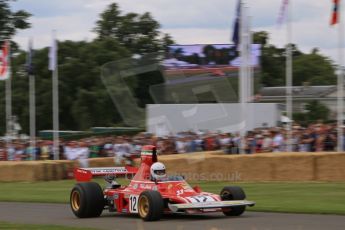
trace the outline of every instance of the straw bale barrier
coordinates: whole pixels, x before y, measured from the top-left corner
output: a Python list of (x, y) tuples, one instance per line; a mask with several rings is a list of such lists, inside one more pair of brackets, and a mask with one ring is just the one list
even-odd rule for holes
[(270, 153), (250, 155), (225, 155), (220, 152), (208, 152), (204, 153), (198, 153), (174, 155), (161, 156), (159, 160), (166, 164), (169, 174), (180, 174), (191, 180), (195, 179), (208, 180), (243, 181), (345, 181), (345, 153)]
[(22, 162), (0, 162), (0, 182), (26, 181), (30, 182), (37, 181), (42, 181), (59, 180), (66, 179), (68, 175), (68, 172), (72, 171), (74, 167), (74, 162), (70, 161), (34, 161), (32, 162), (26, 161)]
[(89, 164), (89, 167), (114, 167), (115, 163), (114, 158), (112, 157), (108, 157), (106, 158), (91, 158), (88, 160)]
[(320, 181), (345, 181), (345, 153), (341, 154), (329, 154), (331, 155), (325, 154), (319, 155), (315, 160), (314, 170), (315, 174), (315, 178), (313, 179)]
[[(172, 175), (175, 174), (184, 175), (188, 180), (249, 181), (340, 181), (345, 182), (345, 153), (269, 153), (249, 155), (226, 155), (219, 151), (209, 152), (167, 155), (159, 156), (159, 160), (166, 164), (168, 174)], [(0, 181), (4, 182), (15, 181), (42, 181), (66, 179), (68, 175), (78, 163), (74, 161), (37, 161), (33, 162), (0, 162)], [(90, 167), (109, 167), (114, 166), (114, 158), (94, 158), (88, 160)], [(136, 165), (140, 162), (136, 160)]]

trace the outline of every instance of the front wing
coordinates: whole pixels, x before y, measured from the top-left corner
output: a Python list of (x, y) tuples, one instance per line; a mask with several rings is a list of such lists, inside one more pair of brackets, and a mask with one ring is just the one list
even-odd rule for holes
[(229, 208), (237, 206), (254, 206), (256, 202), (244, 200), (232, 200), (230, 201), (217, 201), (198, 203), (193, 203), (173, 204), (169, 204), (169, 207), (172, 212), (177, 212), (186, 210), (191, 209), (205, 209), (224, 208)]

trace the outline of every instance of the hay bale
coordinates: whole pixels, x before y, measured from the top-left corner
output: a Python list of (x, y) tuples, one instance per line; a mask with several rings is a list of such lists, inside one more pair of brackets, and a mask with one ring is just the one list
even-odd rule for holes
[(267, 166), (266, 163), (247, 156), (238, 156), (234, 155), (216, 156), (207, 154), (204, 156), (189, 156), (186, 158), (178, 157), (175, 159), (169, 158), (165, 158), (161, 161), (166, 164), (169, 174), (181, 174), (190, 180), (201, 180), (222, 181), (261, 180), (267, 180), (270, 178), (271, 172)]
[(315, 172), (314, 165), (314, 156), (307, 153), (305, 153), (298, 155), (284, 155), (280, 156), (272, 157), (272, 165), (274, 173), (272, 173), (272, 180), (281, 181), (311, 181), (315, 179), (314, 176)]
[(53, 162), (55, 163), (54, 168), (55, 166), (55, 180), (60, 180), (64, 179), (64, 170), (62, 166), (64, 164), (57, 162)]
[(54, 172), (56, 173), (55, 178), (58, 180), (67, 179), (68, 177), (68, 173), (72, 171), (75, 167), (75, 163), (74, 161), (64, 160), (58, 160), (56, 161), (52, 161), (53, 163), (57, 165), (53, 166), (54, 167), (56, 168), (52, 170), (56, 171)]
[(303, 181), (314, 180), (315, 176), (315, 162), (314, 155), (309, 153), (272, 153), (252, 155), (228, 155), (220, 154), (220, 152), (208, 152), (210, 153), (190, 154), (184, 154), (160, 157), (160, 160), (166, 164), (170, 174), (175, 173), (186, 174), (188, 179), (212, 180), (235, 181)]
[(219, 163), (218, 164), (222, 170), (226, 172), (228, 176), (235, 173), (237, 175), (236, 181), (257, 181), (272, 180), (272, 173), (273, 175), (272, 167), (271, 158), (262, 156), (254, 156), (256, 157), (245, 155), (236, 156), (230, 157), (232, 156), (227, 156), (219, 159)]
[[(189, 180), (231, 181), (337, 181), (345, 181), (345, 154), (331, 153), (270, 153), (250, 155), (226, 155), (219, 151), (210, 152), (179, 154), (159, 156), (159, 160), (167, 165), (167, 171), (169, 175), (183, 175)], [(66, 179), (68, 172), (71, 172), (78, 163), (77, 161), (35, 161), (33, 162), (0, 162), (0, 181), (44, 181)], [(89, 167), (111, 167), (115, 165), (114, 158), (94, 158), (89, 160)], [(138, 164), (140, 159), (134, 161)]]
[(114, 167), (115, 165), (114, 158), (112, 157), (109, 157), (105, 158), (90, 158), (89, 161), (89, 167)]
[(4, 181), (4, 182), (8, 181), (10, 176), (9, 177), (9, 173), (12, 173), (10, 172), (9, 171), (9, 167), (10, 169), (8, 162), (0, 162), (0, 181)]
[(45, 181), (58, 180), (67, 179), (67, 176), (68, 172), (73, 170), (74, 166), (74, 162), (72, 161), (38, 161), (36, 166), (35, 167), (34, 181)]
[(45, 181), (49, 181), (53, 179), (54, 177), (53, 173), (54, 174), (52, 166), (53, 163), (49, 161), (42, 161), (41, 163), (43, 167), (43, 173), (42, 171), (43, 180)]
[(181, 174), (191, 172), (193, 172), (197, 170), (193, 164), (188, 166), (187, 159), (184, 159), (180, 158), (178, 159), (164, 159), (160, 161), (165, 164), (167, 169), (167, 172), (170, 174)]
[(316, 170), (317, 174), (316, 176), (316, 180), (321, 181), (345, 181), (345, 154), (343, 153), (325, 153), (325, 154), (317, 156), (316, 159)]
[(38, 181), (42, 181), (47, 180), (46, 177), (46, 166), (44, 163), (43, 165), (43, 161), (39, 161), (36, 166), (36, 170), (35, 179), (33, 180)]
[(0, 167), (0, 181), (6, 182), (19, 181), (34, 181), (35, 179), (35, 171), (37, 164), (36, 162), (1, 162)]
[(14, 170), (11, 170), (13, 166), (10, 166), (13, 164), (9, 164), (12, 162), (0, 162), (0, 181), (1, 181), (5, 182), (12, 181), (12, 171)]
[(63, 173), (62, 177), (63, 175), (62, 179), (70, 179), (71, 177), (71, 175), (69, 174), (73, 173), (73, 171), (76, 166), (75, 167), (75, 162), (73, 161), (63, 160), (65, 161), (59, 161), (59, 164), (60, 162), (62, 169)]

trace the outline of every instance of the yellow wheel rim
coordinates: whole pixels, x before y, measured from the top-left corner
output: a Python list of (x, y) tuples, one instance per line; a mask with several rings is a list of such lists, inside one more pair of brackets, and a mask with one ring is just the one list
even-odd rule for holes
[(141, 196), (139, 200), (139, 215), (142, 217), (146, 217), (148, 215), (149, 211), (149, 202), (147, 197), (145, 196)]
[(75, 211), (79, 210), (80, 206), (80, 193), (77, 191), (73, 191), (71, 197), (71, 201), (72, 209)]

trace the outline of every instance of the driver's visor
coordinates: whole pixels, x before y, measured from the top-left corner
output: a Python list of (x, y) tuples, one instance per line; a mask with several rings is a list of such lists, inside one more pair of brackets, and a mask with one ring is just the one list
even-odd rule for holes
[(165, 175), (165, 169), (161, 170), (154, 170), (154, 173), (157, 175)]

